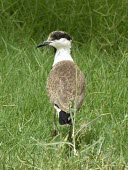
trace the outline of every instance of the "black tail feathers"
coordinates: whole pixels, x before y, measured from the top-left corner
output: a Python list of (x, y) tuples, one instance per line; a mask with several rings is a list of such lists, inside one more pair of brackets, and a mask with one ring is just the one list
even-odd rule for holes
[[(72, 125), (72, 121), (69, 113), (64, 112), (66, 111), (60, 110), (59, 113), (59, 122), (62, 126), (63, 125), (67, 124)], [(56, 103), (55, 106), (59, 108), (59, 107)]]
[(59, 113), (59, 122), (62, 126), (63, 125), (67, 124), (72, 125), (72, 121), (69, 113), (67, 113), (61, 110)]

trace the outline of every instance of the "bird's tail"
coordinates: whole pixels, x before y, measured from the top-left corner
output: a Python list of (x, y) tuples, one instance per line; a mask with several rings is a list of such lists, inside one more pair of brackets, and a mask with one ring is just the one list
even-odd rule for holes
[(72, 121), (71, 118), (70, 113), (66, 113), (65, 111), (61, 110), (57, 104), (54, 104), (54, 108), (55, 108), (58, 114), (59, 119), (59, 123), (62, 125), (63, 125), (67, 124), (72, 125)]

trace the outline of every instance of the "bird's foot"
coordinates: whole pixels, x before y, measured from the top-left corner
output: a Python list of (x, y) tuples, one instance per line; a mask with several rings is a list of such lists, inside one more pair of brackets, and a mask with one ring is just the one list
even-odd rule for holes
[(57, 133), (56, 129), (53, 129), (52, 134), (53, 138), (54, 137), (58, 134)]

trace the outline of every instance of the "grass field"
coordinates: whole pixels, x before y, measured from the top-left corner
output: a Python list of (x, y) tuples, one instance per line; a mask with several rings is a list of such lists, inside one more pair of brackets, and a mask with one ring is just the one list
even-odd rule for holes
[(47, 48), (40, 50), (36, 49), (34, 43), (27, 44), (27, 48), (23, 48), (12, 46), (8, 44), (6, 50), (1, 55), (3, 59), (1, 68), (2, 73), (1, 82), (1, 115), (0, 113), (1, 127), (1, 169), (73, 169), (123, 169), (128, 168), (128, 118), (128, 93), (127, 89), (128, 83), (128, 54), (121, 51), (121, 50), (114, 54), (109, 55), (106, 51), (98, 51), (93, 44), (89, 47), (75, 48), (72, 53), (76, 62), (83, 71), (86, 77), (86, 97), (83, 105), (80, 111), (76, 116), (75, 132), (76, 140), (76, 145), (78, 156), (74, 156), (72, 152), (70, 155), (69, 145), (66, 139), (68, 128), (58, 125), (58, 136), (53, 139), (51, 135), (53, 120), (53, 113), (46, 95), (45, 86), (47, 76), (53, 61), (53, 54), (51, 49)]
[[(127, 0), (117, 1), (102, 0), (96, 1), (83, 0), (77, 1), (65, 0), (67, 1), (46, 1), (42, 3), (42, 0), (34, 1), (36, 0), (29, 1), (11, 0), (5, 1), (1, 0), (0, 3), (0, 170), (71, 170), (128, 170), (128, 51), (127, 47), (128, 41), (128, 12), (127, 8), (128, 4)], [(41, 42), (41, 35), (44, 41), (48, 33), (58, 29), (66, 31), (72, 35), (74, 40), (72, 52), (72, 56), (75, 61), (83, 72), (86, 78), (86, 96), (80, 111), (76, 116), (75, 129), (75, 137), (77, 156), (74, 156), (73, 150), (70, 149), (71, 143), (67, 142), (68, 127), (64, 127), (57, 124), (58, 135), (53, 138), (51, 134), (53, 123), (53, 113), (52, 108), (47, 97), (45, 88), (47, 76), (52, 66), (54, 56), (51, 48), (45, 47), (41, 49), (34, 48)]]

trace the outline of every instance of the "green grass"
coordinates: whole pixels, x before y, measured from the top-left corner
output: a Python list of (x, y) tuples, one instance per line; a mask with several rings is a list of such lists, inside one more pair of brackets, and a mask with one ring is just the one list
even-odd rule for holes
[(123, 42), (123, 48), (127, 48), (126, 44), (128, 37), (128, 26), (127, 22), (128, 18), (128, 9), (127, 11), (128, 1), (126, 0), (111, 0), (113, 1), (107, 0), (97, 0), (99, 1), (91, 0), (92, 1), (86, 0), (70, 0), (62, 1), (52, 0), (52, 4), (50, 0), (45, 1), (39, 0), (33, 0), (29, 1), (23, 0), (22, 1), (18, 0), (10, 0), (6, 1), (0, 0), (0, 34), (10, 42), (14, 43), (14, 39), (18, 43), (24, 42), (24, 39), (32, 39), (39, 40), (41, 36), (46, 37), (51, 31), (56, 30), (64, 30), (71, 34), (74, 37), (75, 41), (78, 41), (82, 43), (86, 43), (95, 40), (97, 44), (101, 48), (105, 48), (107, 49), (112, 48), (117, 49), (120, 44), (121, 47)]
[(53, 120), (53, 116), (52, 109), (47, 98), (45, 89), (46, 79), (51, 67), (53, 60), (53, 51), (49, 48), (44, 48), (41, 50), (36, 49), (34, 43), (26, 42), (26, 48), (21, 48), (18, 46), (11, 46), (10, 44), (6, 44), (6, 49), (1, 54), (2, 61), (1, 70), (1, 112), (0, 116), (1, 126), (1, 131), (0, 135), (1, 143), (1, 169), (49, 169), (114, 169), (123, 169), (124, 167), (128, 168), (128, 136), (128, 93), (127, 89), (128, 85), (128, 74), (127, 70), (128, 66), (128, 54), (120, 50), (118, 53), (109, 54), (105, 51), (98, 51), (94, 45), (90, 43), (90, 47), (85, 46), (73, 49), (72, 56), (86, 76), (86, 98), (80, 111), (76, 116), (76, 121), (75, 128), (77, 156), (72, 153), (70, 154), (69, 144), (66, 138), (68, 131), (68, 127), (61, 127), (58, 123), (58, 135), (54, 139), (51, 135)]
[[(11, 0), (5, 1), (1, 0), (0, 3), (0, 170), (12, 169), (25, 170), (31, 169), (38, 170), (90, 170), (121, 170), (128, 169), (128, 51), (127, 47), (128, 41), (128, 12), (127, 8), (128, 4), (128, 0), (105, 0), (91, 1), (87, 0), (71, 1), (72, 0), (61, 1), (49, 0), (42, 2), (42, 0), (35, 1), (35, 0), (28, 1), (24, 0)], [(45, 39), (50, 32), (58, 29), (66, 31), (72, 35), (74, 41), (73, 45), (72, 56), (85, 75), (86, 79), (86, 95), (82, 108), (76, 116), (75, 131), (75, 139), (78, 155), (74, 156), (73, 152), (70, 152), (70, 143), (66, 140), (69, 128), (58, 125), (58, 134), (54, 139), (51, 135), (53, 120), (53, 115), (52, 108), (47, 97), (45, 88), (47, 76), (51, 68), (53, 60), (53, 50), (49, 48), (35, 49), (36, 45), (41, 42), (41, 35)]]

